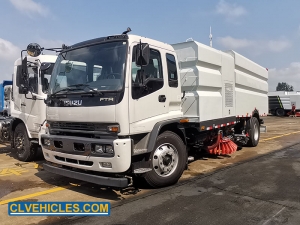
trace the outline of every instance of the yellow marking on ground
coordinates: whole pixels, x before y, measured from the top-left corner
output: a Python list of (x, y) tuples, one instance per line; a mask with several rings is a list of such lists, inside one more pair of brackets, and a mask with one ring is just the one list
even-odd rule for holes
[(1, 170), (0, 173), (0, 177), (3, 176), (15, 175), (19, 176), (23, 174), (21, 173), (28, 172), (28, 170), (21, 168), (5, 168)]
[(35, 169), (43, 169), (43, 165), (41, 164), (35, 163), (34, 166)]
[(273, 137), (260, 140), (260, 141), (264, 142), (265, 141), (271, 140), (282, 137), (287, 136), (294, 134), (300, 133), (300, 131), (296, 131), (294, 132), (293, 132), (281, 135), (275, 136)]
[(48, 194), (64, 190), (71, 187), (71, 185), (67, 185), (67, 186), (52, 188), (54, 189), (50, 189), (43, 191), (37, 192), (35, 193), (22, 196), (14, 198), (1, 201), (0, 200), (0, 205), (2, 205), (6, 204), (10, 202), (12, 202), (28, 199), (39, 196)]

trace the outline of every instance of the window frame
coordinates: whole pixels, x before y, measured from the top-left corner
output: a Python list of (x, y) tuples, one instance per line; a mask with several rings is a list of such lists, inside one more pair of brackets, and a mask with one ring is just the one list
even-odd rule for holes
[[(149, 95), (156, 92), (164, 87), (165, 84), (164, 77), (163, 60), (162, 55), (160, 50), (156, 48), (150, 47), (150, 60), (151, 58), (151, 52), (153, 52), (153, 51), (157, 53), (157, 58), (153, 58), (156, 59), (157, 59), (158, 64), (157, 67), (153, 66), (157, 69), (157, 73), (159, 74), (159, 77), (153, 78), (146, 78), (147, 81), (147, 79), (156, 80), (161, 80), (162, 82), (162, 84), (160, 88), (155, 90), (156, 91), (152, 91), (145, 94), (137, 94), (137, 96), (135, 96), (134, 90), (136, 82), (133, 79), (133, 68), (139, 68), (138, 70), (142, 67), (137, 67), (135, 63), (135, 51), (137, 44), (135, 44), (132, 48), (131, 68), (130, 74), (131, 86), (131, 95), (132, 99), (139, 99)], [(135, 75), (135, 79), (136, 81), (137, 72)], [(143, 66), (143, 68), (147, 67), (149, 64), (147, 66)]]
[[(177, 64), (175, 55), (170, 53), (166, 53), (166, 65), (168, 73), (168, 83), (169, 87), (173, 88), (177, 88), (178, 86), (178, 75)], [(168, 55), (174, 58), (175, 66), (175, 70), (174, 75), (176, 72), (176, 79), (171, 79), (170, 76), (169, 70)], [(173, 83), (175, 84), (172, 84)]]

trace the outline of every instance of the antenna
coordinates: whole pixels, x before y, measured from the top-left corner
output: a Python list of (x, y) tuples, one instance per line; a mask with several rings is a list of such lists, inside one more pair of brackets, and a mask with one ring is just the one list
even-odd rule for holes
[(122, 34), (126, 34), (131, 31), (131, 28), (129, 27), (128, 26), (127, 30), (122, 33)]
[(212, 36), (213, 38), (211, 31), (211, 25), (210, 27), (210, 33), (209, 37), (210, 41), (210, 47), (212, 47)]

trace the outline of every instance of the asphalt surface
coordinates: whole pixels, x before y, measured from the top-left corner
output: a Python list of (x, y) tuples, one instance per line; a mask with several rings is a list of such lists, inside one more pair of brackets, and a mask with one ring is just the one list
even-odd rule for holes
[[(143, 219), (142, 224), (152, 223), (157, 224), (169, 223), (173, 225), (176, 220), (188, 225), (186, 218), (193, 220), (197, 224), (213, 224), (219, 220), (225, 224), (227, 218), (222, 210), (228, 211), (228, 216), (244, 216), (256, 218), (256, 213), (253, 208), (262, 203), (249, 201), (250, 206), (240, 213), (239, 209), (241, 206), (236, 203), (229, 207), (224, 202), (231, 202), (236, 196), (224, 189), (228, 188), (225, 184), (229, 178), (222, 175), (212, 180), (216, 173), (224, 172), (236, 168), (241, 168), (244, 163), (250, 160), (254, 162), (263, 156), (274, 153), (300, 142), (300, 118), (288, 118), (264, 117), (267, 133), (261, 133), (260, 141), (257, 147), (245, 147), (231, 155), (219, 156), (196, 154), (195, 159), (184, 172), (178, 184), (164, 189), (153, 190), (138, 184), (135, 188), (131, 187), (120, 190), (104, 188), (94, 184), (49, 173), (43, 169), (44, 158), (40, 157), (36, 161), (24, 163), (17, 160), (9, 145), (0, 145), (0, 225), (23, 224), (62, 224), (66, 222), (73, 223), (88, 223), (92, 218), (84, 218), (61, 216), (8, 216), (8, 203), (15, 201), (43, 202), (48, 201), (73, 201), (98, 202), (109, 201), (112, 207), (112, 216), (108, 218), (100, 217), (94, 217), (95, 221), (90, 223), (105, 224), (139, 224), (138, 217)], [(250, 174), (243, 174), (229, 175), (238, 178), (233, 182), (237, 182), (240, 186), (230, 185), (236, 188), (252, 186), (248, 181)], [(278, 216), (286, 212), (290, 208), (279, 209), (274, 213), (273, 205), (270, 212), (262, 210), (262, 214), (268, 217), (278, 212)], [(281, 197), (285, 200), (285, 190), (293, 191), (297, 187), (297, 183), (293, 186), (284, 183), (279, 186), (284, 190)], [(178, 207), (176, 213), (170, 209), (169, 205)], [(279, 169), (275, 165), (274, 170), (270, 172), (271, 176)], [(260, 193), (261, 189), (250, 189), (255, 193)], [(253, 224), (264, 224), (258, 222), (254, 221)], [(215, 203), (214, 198), (220, 202)], [(183, 199), (190, 196), (189, 200)], [(187, 184), (190, 180), (194, 182)], [(217, 185), (211, 181), (217, 182)], [(235, 224), (230, 222), (226, 224)], [(183, 215), (183, 219), (179, 218)]]
[(121, 205), (112, 207), (110, 217), (88, 217), (69, 220), (67, 224), (153, 224), (211, 224), (228, 224), (233, 225), (260, 224), (264, 225), (269, 224), (300, 224), (300, 144), (297, 144), (279, 151), (267, 154), (256, 159), (233, 165), (199, 177), (171, 188), (163, 189), (155, 193), (142, 198), (130, 201), (126, 201)]

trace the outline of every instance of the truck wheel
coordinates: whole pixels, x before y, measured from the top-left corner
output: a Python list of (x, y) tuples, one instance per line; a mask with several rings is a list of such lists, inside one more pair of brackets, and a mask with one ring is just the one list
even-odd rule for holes
[(27, 133), (26, 127), (21, 123), (19, 123), (16, 128), (14, 132), (14, 144), (16, 152), (16, 157), (17, 155), (18, 160), (26, 162), (30, 161), (34, 159), (37, 151), (33, 148), (31, 147), (29, 139)]
[(177, 183), (183, 172), (185, 168), (187, 160), (187, 155), (186, 148), (182, 140), (178, 135), (170, 131), (166, 131), (159, 135), (156, 141), (155, 148), (151, 153), (150, 158), (150, 162), (153, 170), (146, 173), (144, 178), (149, 185), (155, 188), (160, 187), (172, 185)]
[(260, 135), (260, 128), (259, 123), (256, 117), (252, 117), (247, 121), (246, 128), (247, 126), (247, 131), (249, 135), (249, 139), (247, 144), (249, 147), (253, 147), (257, 146), (259, 141)]
[(276, 109), (276, 110), (275, 114), (276, 112), (276, 116), (280, 116), (281, 117), (285, 115), (285, 113), (284, 109), (280, 108)]

